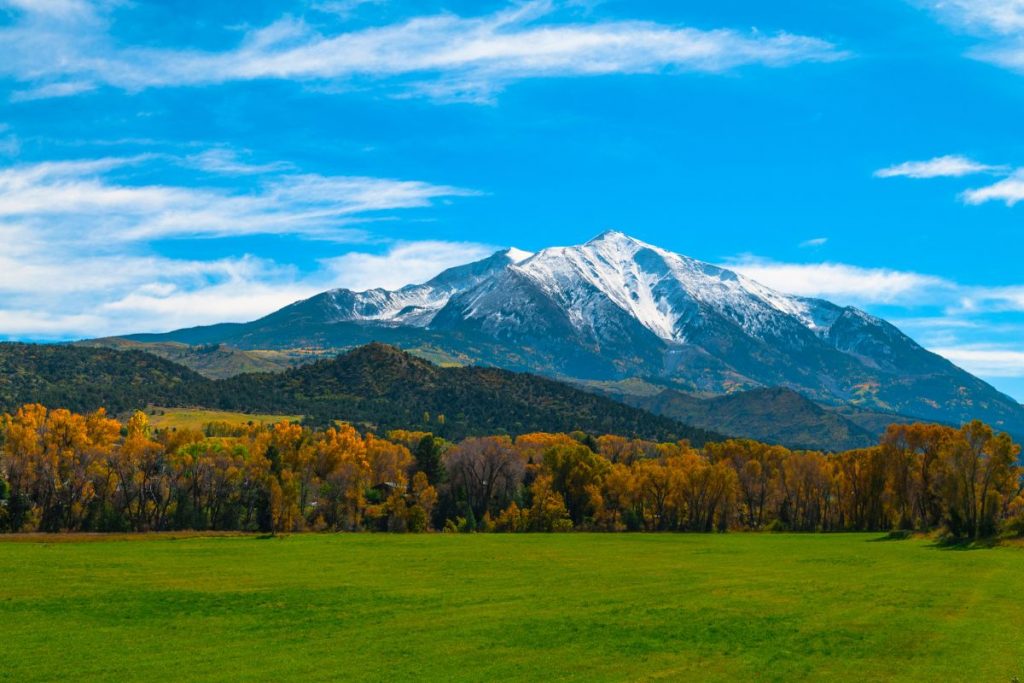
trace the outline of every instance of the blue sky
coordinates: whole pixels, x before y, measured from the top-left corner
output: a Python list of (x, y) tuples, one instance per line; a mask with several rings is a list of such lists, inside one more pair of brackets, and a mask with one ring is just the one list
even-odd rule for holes
[(1021, 269), (1024, 175), (1024, 0), (807, 0), (444, 2), (325, 0), (318, 2), (132, 2), (116, 0), (0, 0), (0, 237), (0, 338), (67, 339), (253, 318), (328, 287), (396, 286), (511, 244), (527, 250), (581, 242), (609, 227), (695, 258), (733, 266), (778, 289), (856, 305), (894, 321), (916, 339), (1020, 399), (1024, 398), (1024, 274)]

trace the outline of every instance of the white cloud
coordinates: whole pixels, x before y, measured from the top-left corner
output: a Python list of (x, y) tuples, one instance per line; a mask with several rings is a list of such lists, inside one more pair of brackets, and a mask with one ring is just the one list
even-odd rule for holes
[(963, 288), (955, 305), (950, 307), (949, 311), (958, 312), (972, 312), (983, 311), (1006, 312), (1024, 312), (1024, 285), (1017, 286), (991, 287), (977, 287)]
[[(309, 239), (367, 243), (378, 239), (350, 225), (410, 208), (429, 206), (435, 199), (473, 194), (467, 190), (422, 182), (352, 176), (323, 176), (299, 172), (287, 163), (247, 164), (230, 152), (190, 156), (147, 155), (19, 164), (0, 169), (0, 314), (0, 338), (63, 338), (164, 330), (212, 322), (250, 320), (320, 291), (341, 285), (367, 287), (382, 284), (371, 267), (376, 263), (390, 279), (383, 284), (405, 284), (490, 252), (479, 244), (432, 242), (395, 244), (381, 256), (364, 250), (327, 260), (312, 272), (249, 256), (209, 260), (164, 257), (150, 252), (150, 241), (170, 237), (213, 237), (258, 234), (290, 234)], [(164, 165), (182, 169), (202, 167), (192, 185), (130, 184), (139, 170), (162, 171)], [(219, 173), (217, 186), (203, 186), (204, 173)], [(317, 252), (337, 253), (338, 246), (320, 245)]]
[(497, 251), (497, 247), (473, 243), (458, 243), (438, 241), (400, 242), (383, 254), (377, 254), (354, 252), (324, 261), (324, 266), (334, 274), (333, 279), (337, 286), (358, 290), (362, 290), (380, 287), (394, 289), (410, 283), (423, 283), (444, 269), (484, 258)]
[(323, 0), (325, 1), (313, 3), (310, 8), (317, 11), (336, 15), (343, 18), (348, 18), (361, 8), (368, 5), (379, 5), (384, 4), (387, 0)]
[(924, 161), (909, 161), (876, 171), (874, 175), (880, 178), (905, 177), (919, 179), (942, 177), (960, 177), (980, 173), (1004, 172), (1008, 169), (1003, 166), (995, 166), (983, 164), (960, 155), (947, 155)]
[(354, 176), (323, 176), (312, 174), (288, 173), (269, 174), (274, 165), (240, 167), (238, 163), (202, 157), (199, 164), (223, 172), (257, 172), (263, 174), (255, 186), (231, 190), (210, 186), (133, 185), (118, 177), (117, 172), (164, 158), (145, 156), (23, 164), (0, 170), (0, 220), (24, 223), (46, 232), (74, 229), (99, 241), (260, 234), (297, 234), (325, 239), (359, 240), (364, 232), (350, 227), (377, 212), (425, 207), (438, 198), (474, 195), (472, 190), (423, 182)]
[(824, 245), (828, 242), (828, 238), (824, 237), (820, 237), (818, 238), (814, 238), (803, 241), (798, 246), (802, 248), (810, 248), (819, 247)]
[(387, 83), (400, 92), (446, 98), (485, 99), (511, 82), (530, 78), (695, 71), (715, 73), (753, 64), (779, 68), (802, 62), (829, 62), (849, 56), (827, 41), (802, 35), (745, 33), (729, 29), (702, 30), (643, 21), (603, 21), (584, 23), (559, 23), (549, 18), (556, 8), (552, 2), (536, 0), (485, 16), (463, 17), (448, 13), (413, 18), (400, 23), (324, 34), (299, 19), (287, 18), (247, 33), (236, 48), (221, 52), (116, 46), (106, 34), (104, 16), (96, 11), (72, 21), (23, 2), (18, 21), (0, 31), (0, 73), (32, 86), (21, 98), (66, 94), (98, 84), (130, 90), (167, 86), (198, 85), (259, 79), (277, 79), (340, 84), (353, 81)]
[(920, 303), (924, 299), (936, 299), (941, 292), (955, 288), (954, 284), (942, 278), (911, 272), (879, 268), (868, 268), (839, 263), (784, 263), (748, 256), (729, 261), (727, 267), (775, 289), (795, 295), (835, 299), (837, 303), (854, 304), (886, 304), (906, 302)]
[(1007, 35), (1024, 31), (1024, 0), (925, 0), (924, 4), (936, 11), (943, 20), (966, 29), (979, 32)]
[(981, 38), (984, 42), (969, 50), (967, 56), (1011, 70), (1024, 72), (1024, 0), (919, 0), (919, 4), (933, 10), (942, 21), (958, 29)]
[(204, 151), (186, 158), (185, 163), (198, 169), (212, 173), (231, 175), (249, 175), (271, 173), (292, 170), (293, 166), (286, 162), (273, 162), (261, 164), (251, 164), (240, 159), (238, 153), (230, 149), (218, 148)]
[(844, 263), (793, 263), (781, 262), (750, 255), (743, 255), (726, 260), (725, 266), (773, 289), (796, 295), (831, 299), (840, 304), (881, 305), (936, 306), (946, 312), (942, 318), (905, 318), (906, 324), (920, 327), (925, 325), (965, 327), (982, 324), (963, 319), (951, 321), (950, 316), (990, 313), (1024, 313), (1024, 285), (982, 286), (964, 284), (934, 275), (892, 269), (863, 267)]
[(1024, 199), (1024, 170), (1018, 170), (1012, 175), (993, 184), (984, 187), (968, 190), (961, 194), (962, 199), (966, 204), (977, 205), (992, 201), (1003, 201), (1009, 208)]
[(19, 258), (0, 257), (0, 338), (61, 339), (161, 331), (203, 324), (249, 321), (327, 289), (345, 287), (361, 290), (379, 286), (395, 287), (428, 279), (446, 268), (476, 260), (492, 253), (495, 249), (481, 244), (429, 241), (392, 244), (384, 253), (352, 252), (324, 260), (318, 269), (304, 273), (286, 265), (247, 256), (209, 261), (196, 261), (121, 253), (99, 256), (74, 250), (23, 250)]
[[(963, 284), (932, 275), (887, 269), (869, 268), (837, 263), (781, 263), (749, 256), (732, 259), (726, 266), (760, 282), (787, 293), (832, 300), (839, 305), (854, 305), (879, 312), (898, 327), (908, 332), (921, 344), (982, 378), (1024, 377), (1024, 348), (1020, 343), (1024, 333), (1021, 315), (1024, 311), (1024, 286), (983, 287)], [(905, 316), (892, 315), (894, 309), (903, 311)]]
[(990, 377), (1024, 377), (1024, 350), (1017, 348), (1007, 348), (981, 344), (973, 345), (942, 347), (931, 348), (930, 350), (943, 356), (959, 366), (974, 374)]
[(1011, 170), (1009, 166), (986, 165), (959, 155), (948, 155), (925, 161), (915, 161), (907, 162), (876, 171), (874, 175), (881, 178), (904, 177), (919, 179), (942, 177), (960, 177), (982, 173), (1001, 174), (1010, 176), (991, 184), (962, 192), (959, 198), (966, 204), (977, 205), (992, 201), (1001, 201), (1011, 207), (1024, 198), (1024, 169)]
[(67, 81), (47, 84), (25, 90), (15, 91), (9, 99), (13, 102), (24, 102), (36, 100), (68, 97), (95, 90), (97, 86), (93, 83), (86, 81)]
[(6, 8), (45, 17), (63, 20), (70, 20), (91, 17), (93, 13), (93, 5), (87, 0), (0, 0), (0, 9)]

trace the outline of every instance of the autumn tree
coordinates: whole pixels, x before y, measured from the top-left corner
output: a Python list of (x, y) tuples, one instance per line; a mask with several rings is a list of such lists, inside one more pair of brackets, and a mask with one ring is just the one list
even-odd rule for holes
[(1007, 434), (995, 434), (990, 426), (974, 420), (949, 437), (942, 448), (943, 478), (941, 489), (945, 504), (947, 528), (954, 534), (975, 538), (994, 535), (1011, 499), (1019, 492), (1020, 468), (1015, 464), (1020, 451)]
[(480, 520), (487, 513), (498, 514), (516, 495), (523, 480), (526, 465), (508, 437), (484, 437), (480, 438), (469, 438), (447, 451), (444, 457), (444, 463), (449, 479), (449, 487), (455, 501), (463, 502), (475, 519)]
[[(574, 527), (563, 498), (554, 487), (552, 477), (547, 473), (536, 478), (531, 488), (531, 495), (532, 503), (527, 514), (528, 526), (529, 531), (550, 532), (556, 532), (569, 531)], [(511, 517), (511, 511), (508, 516)]]
[(579, 526), (601, 509), (600, 488), (604, 478), (610, 468), (610, 463), (604, 458), (579, 443), (571, 445), (557, 445), (550, 448), (543, 454), (543, 462), (547, 471), (551, 476), (551, 484), (561, 495), (575, 526)]

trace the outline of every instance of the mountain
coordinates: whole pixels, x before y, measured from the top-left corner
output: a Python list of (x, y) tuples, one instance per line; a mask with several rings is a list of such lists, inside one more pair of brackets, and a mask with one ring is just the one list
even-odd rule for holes
[(241, 374), (226, 380), (211, 380), (170, 361), (141, 351), (57, 345), (0, 344), (0, 411), (11, 411), (23, 404), (36, 402), (86, 413), (104, 406), (110, 413), (121, 413), (155, 404), (170, 407), (200, 407), (238, 411), (305, 415), (308, 421), (324, 425), (340, 419), (381, 431), (399, 428), (427, 428), (454, 440), (469, 435), (581, 430), (593, 434), (615, 434), (661, 440), (689, 439), (697, 445), (719, 436), (543, 377), (491, 368), (469, 367), (443, 368), (384, 344), (370, 344), (329, 360), (323, 360), (283, 372)]
[(711, 428), (725, 435), (752, 439), (796, 449), (821, 450), (846, 450), (870, 446), (878, 442), (878, 435), (859, 426), (846, 417), (825, 409), (796, 392), (785, 388), (762, 388), (706, 399), (669, 389), (652, 396), (640, 397), (623, 397), (628, 403), (659, 415), (663, 415), (697, 427)]
[[(242, 375), (217, 383), (220, 398), (217, 408), (300, 413), (312, 421), (324, 423), (339, 418), (356, 423), (370, 423), (379, 431), (396, 428), (437, 426), (437, 416), (444, 415), (443, 434), (449, 438), (496, 433), (518, 434), (537, 431), (608, 433), (662, 440), (688, 439), (697, 445), (719, 436), (708, 431), (687, 427), (675, 420), (646, 412), (556, 381), (529, 374), (482, 367), (441, 367), (385, 344), (369, 344), (331, 360), (325, 360), (277, 374)], [(426, 424), (424, 414), (431, 416)]]
[(818, 403), (956, 424), (976, 417), (1014, 434), (1024, 434), (1024, 407), (943, 358), (924, 349), (891, 324), (855, 308), (777, 292), (732, 271), (685, 257), (611, 230), (580, 246), (548, 248), (531, 255), (507, 249), (479, 262), (448, 270), (425, 284), (394, 290), (334, 290), (294, 304), (255, 322), (188, 329), (161, 335), (137, 335), (130, 338), (141, 342), (225, 343), (240, 349), (338, 349), (379, 341), (456, 360), (579, 380), (642, 378), (688, 393), (717, 394), (766, 387), (787, 387)]
[(92, 411), (104, 406), (111, 415), (150, 405), (208, 405), (215, 401), (213, 383), (192, 370), (172, 362), (138, 350), (120, 351), (114, 349), (13, 343), (0, 343), (0, 412), (13, 410), (26, 403), (41, 403), (52, 408), (64, 408), (79, 412)]
[(278, 372), (316, 360), (326, 354), (313, 352), (270, 350), (243, 350), (217, 343), (193, 346), (177, 342), (164, 342), (144, 343), (127, 339), (113, 337), (79, 342), (74, 345), (81, 346), (144, 351), (187, 367), (210, 379), (222, 379), (240, 374), (258, 372)]

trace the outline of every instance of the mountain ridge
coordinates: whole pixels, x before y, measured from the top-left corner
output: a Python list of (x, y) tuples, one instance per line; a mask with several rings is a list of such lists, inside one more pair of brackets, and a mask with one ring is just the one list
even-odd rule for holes
[(842, 415), (826, 410), (791, 389), (775, 387), (757, 389), (704, 399), (669, 389), (648, 397), (615, 396), (629, 404), (703, 429), (713, 423), (716, 431), (731, 437), (752, 439), (796, 449), (834, 451), (868, 447), (878, 442), (879, 434), (873, 434)]
[(312, 424), (326, 425), (340, 419), (380, 432), (396, 429), (429, 429), (450, 438), (507, 433), (513, 435), (535, 431), (584, 432), (666, 440), (687, 439), (697, 445), (721, 438), (718, 434), (689, 426), (547, 378), (493, 368), (441, 367), (385, 344), (370, 344), (331, 359), (324, 359), (282, 372), (249, 373), (214, 381), (173, 362), (136, 349), (120, 350), (100, 347), (0, 343), (0, 412), (14, 410), (26, 403), (42, 403), (50, 407), (89, 413), (102, 407), (115, 414), (156, 405), (164, 407), (199, 407), (250, 413), (301, 414)]
[(1024, 434), (1024, 407), (979, 379), (925, 349), (888, 322), (853, 307), (780, 293), (730, 270), (662, 249), (610, 230), (579, 246), (546, 248), (528, 256), (506, 249), (478, 262), (449, 269), (426, 283), (393, 290), (330, 290), (249, 323), (183, 330), (162, 335), (132, 335), (136, 341), (182, 341), (188, 343), (225, 343), (240, 349), (345, 348), (377, 340), (410, 349), (427, 346), (474, 363), (571, 379), (604, 381), (649, 376), (681, 392), (717, 394), (776, 386), (789, 388), (816, 402), (955, 424), (977, 418), (1014, 433)]

